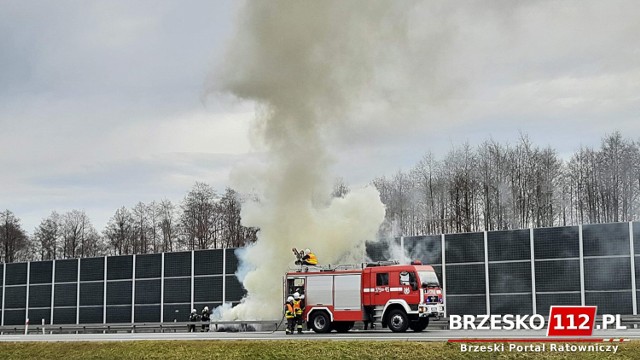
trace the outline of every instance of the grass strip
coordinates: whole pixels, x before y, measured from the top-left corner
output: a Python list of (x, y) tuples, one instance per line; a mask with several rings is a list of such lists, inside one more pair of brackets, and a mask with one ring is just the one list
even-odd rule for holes
[(295, 358), (314, 359), (352, 359), (356, 360), (373, 359), (504, 359), (640, 359), (640, 341), (619, 344), (618, 353), (596, 352), (564, 352), (522, 353), (509, 351), (494, 353), (461, 353), (459, 344), (441, 342), (351, 341), (316, 341), (300, 340), (278, 341), (273, 340), (257, 341), (250, 340), (242, 341), (178, 341), (133, 341), (111, 342), (0, 342), (0, 359), (62, 359), (66, 360), (81, 359), (267, 359), (291, 359)]

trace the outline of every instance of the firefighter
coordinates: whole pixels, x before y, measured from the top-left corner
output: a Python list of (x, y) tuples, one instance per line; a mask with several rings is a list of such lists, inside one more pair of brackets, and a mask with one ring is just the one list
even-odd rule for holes
[(294, 312), (297, 330), (297, 334), (302, 334), (302, 317), (304, 309), (304, 304), (303, 306), (301, 295), (297, 292), (293, 294), (294, 302)]
[(304, 257), (303, 255), (302, 261), (303, 265), (318, 265), (318, 260), (315, 254), (310, 251), (308, 248), (304, 250)]
[(293, 333), (295, 322), (295, 317), (294, 300), (293, 296), (289, 296), (286, 303), (285, 304), (285, 318), (287, 319), (287, 323), (286, 334), (288, 335)]
[(197, 313), (196, 309), (192, 309), (191, 313), (189, 317), (189, 321), (191, 322), (188, 326), (189, 333), (190, 332), (195, 332), (196, 327), (195, 323), (200, 319), (200, 317)]
[(373, 310), (367, 307), (365, 307), (365, 315), (364, 326), (364, 330), (368, 330), (370, 324), (371, 330), (375, 329), (375, 325), (373, 313)]
[(202, 324), (201, 328), (201, 332), (209, 332), (210, 314), (208, 306), (205, 306), (202, 311), (201, 316)]

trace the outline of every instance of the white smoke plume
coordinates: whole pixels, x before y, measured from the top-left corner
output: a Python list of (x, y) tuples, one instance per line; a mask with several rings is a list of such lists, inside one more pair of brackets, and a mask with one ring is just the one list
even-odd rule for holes
[(380, 227), (377, 240), (379, 244), (383, 246), (384, 252), (375, 254), (375, 258), (372, 259), (367, 256), (367, 261), (388, 260), (398, 261), (401, 264), (406, 264), (410, 263), (410, 256), (402, 246), (402, 232), (397, 220), (392, 220), (386, 219)]
[[(565, 111), (567, 99), (590, 99), (589, 94), (609, 93), (608, 82), (590, 73), (603, 54), (617, 54), (620, 47), (611, 38), (636, 39), (638, 25), (631, 26), (629, 6), (613, 7), (598, 3), (581, 6), (584, 2), (512, 1), (482, 2), (359, 0), (257, 0), (244, 3), (237, 19), (237, 31), (230, 44), (228, 56), (210, 87), (257, 105), (258, 115), (252, 134), (255, 145), (265, 154), (267, 163), (239, 168), (233, 176), (233, 186), (240, 191), (257, 193), (260, 202), (243, 206), (244, 225), (261, 227), (258, 242), (241, 254), (243, 282), (249, 293), (243, 304), (224, 314), (230, 318), (276, 318), (280, 316), (282, 274), (292, 262), (291, 247), (313, 248), (323, 264), (361, 255), (364, 239), (373, 239), (385, 212), (375, 189), (354, 190), (343, 199), (329, 200), (332, 158), (341, 155), (328, 151), (332, 144), (357, 144), (378, 150), (386, 139), (401, 136), (420, 138), (424, 132), (445, 129), (452, 122), (467, 122), (495, 116), (495, 108), (506, 110), (507, 117), (529, 119), (526, 115), (547, 108), (552, 120)], [(614, 59), (634, 59), (629, 52)], [(612, 76), (629, 78), (628, 73), (620, 72)]]
[(225, 308), (220, 315), (223, 319), (275, 319), (281, 317), (283, 293), (283, 275), (295, 260), (290, 248), (312, 248), (322, 265), (363, 261), (365, 240), (374, 240), (385, 213), (378, 191), (372, 187), (353, 190), (342, 198), (330, 198), (332, 179), (331, 166), (334, 155), (328, 149), (328, 140), (340, 132), (360, 111), (378, 75), (377, 70), (385, 67), (393, 49), (403, 42), (406, 34), (402, 19), (408, 12), (410, 3), (397, 4), (379, 1), (253, 1), (245, 4), (239, 15), (237, 32), (231, 43), (226, 61), (217, 75), (215, 88), (258, 105), (253, 141), (267, 154), (263, 166), (238, 167), (232, 176), (233, 185), (241, 191), (252, 191), (258, 194), (259, 201), (245, 204), (242, 210), (243, 225), (261, 228), (255, 244), (239, 252), (242, 270), (239, 274), (248, 293), (242, 303), (230, 310)]

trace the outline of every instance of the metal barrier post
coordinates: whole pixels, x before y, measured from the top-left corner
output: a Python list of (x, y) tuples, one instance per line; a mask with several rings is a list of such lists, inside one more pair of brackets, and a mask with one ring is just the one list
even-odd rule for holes
[(164, 283), (165, 257), (165, 253), (163, 252), (161, 256), (161, 292), (160, 297), (161, 295), (160, 302), (160, 322), (164, 322)]
[(81, 268), (81, 259), (77, 259), (77, 283), (76, 304), (76, 325), (80, 324), (79, 323), (80, 297), (80, 288)]
[(490, 308), (490, 293), (489, 274), (488, 251), (488, 238), (487, 231), (484, 231), (484, 259), (485, 277), (485, 281), (486, 303), (486, 312), (488, 316), (491, 313)]
[(441, 244), (442, 278), (442, 289), (443, 293), (444, 311), (444, 315), (446, 318), (448, 313), (447, 310), (447, 304), (448, 302), (446, 298), (447, 291), (446, 288), (446, 270), (445, 247), (445, 235), (441, 233)]
[(531, 269), (531, 274), (532, 296), (532, 308), (533, 314), (537, 314), (537, 307), (536, 290), (536, 286), (535, 259), (534, 236), (534, 230), (532, 226), (530, 229), (530, 247)]
[(107, 312), (107, 271), (108, 263), (107, 256), (105, 256), (104, 259), (104, 267), (103, 282), (104, 280), (103, 287), (103, 324), (106, 324)]
[(584, 306), (585, 304), (585, 290), (584, 267), (584, 261), (583, 242), (583, 238), (582, 225), (579, 225), (579, 247), (580, 269), (580, 285), (581, 301), (581, 305)]
[(136, 274), (136, 258), (138, 257), (134, 254), (132, 257), (132, 286), (131, 307), (131, 322), (134, 323), (135, 321), (135, 296)]
[(6, 281), (6, 271), (7, 273), (6, 267), (7, 263), (3, 263), (3, 267), (2, 292), (2, 310), (1, 308), (2, 315), (0, 321), (0, 326), (4, 326), (5, 314), (5, 301), (6, 295), (5, 297)]
[(629, 235), (630, 243), (629, 241), (630, 251), (630, 257), (632, 290), (632, 303), (633, 315), (637, 315), (637, 295), (636, 291), (637, 289), (636, 285), (635, 262), (634, 236), (633, 233), (633, 222), (629, 222)]
[[(25, 320), (28, 324), (29, 318), (29, 305), (30, 275), (30, 268), (31, 262), (27, 262), (27, 269), (26, 290), (26, 294), (25, 315)], [(26, 331), (25, 334), (26, 336)]]
[(52, 325), (54, 321), (54, 309), (55, 301), (54, 303), (55, 295), (55, 276), (56, 266), (56, 262), (55, 258), (52, 262), (52, 267), (51, 288), (51, 303), (50, 310), (51, 308), (50, 315), (50, 324)]

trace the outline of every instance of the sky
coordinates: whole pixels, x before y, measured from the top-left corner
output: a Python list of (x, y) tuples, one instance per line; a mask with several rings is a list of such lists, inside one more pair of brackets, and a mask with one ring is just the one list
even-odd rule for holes
[[(253, 5), (236, 1), (0, 1), (0, 208), (13, 211), (29, 233), (54, 210), (61, 213), (75, 209), (85, 210), (99, 232), (119, 207), (168, 199), (179, 203), (196, 181), (208, 183), (221, 193), (231, 184), (230, 173), (239, 166), (258, 164), (268, 156), (252, 135), (258, 105), (215, 90), (220, 71), (234, 71), (227, 61), (229, 50), (244, 46), (237, 30), (247, 26), (242, 9)], [(640, 2), (616, 1), (593, 1), (393, 2), (408, 11), (393, 25), (405, 29), (402, 39), (355, 38), (348, 53), (370, 58), (367, 64), (375, 70), (367, 93), (352, 100), (342, 125), (324, 134), (325, 142), (334, 161), (331, 176), (340, 176), (353, 187), (363, 186), (375, 178), (411, 168), (428, 151), (440, 156), (466, 142), (475, 145), (487, 139), (515, 143), (522, 133), (527, 134), (535, 145), (554, 147), (565, 160), (581, 146), (598, 146), (602, 137), (617, 130), (629, 139), (640, 140)], [(375, 52), (358, 54), (358, 41), (381, 41)], [(357, 64), (343, 62), (345, 76), (357, 72)]]

